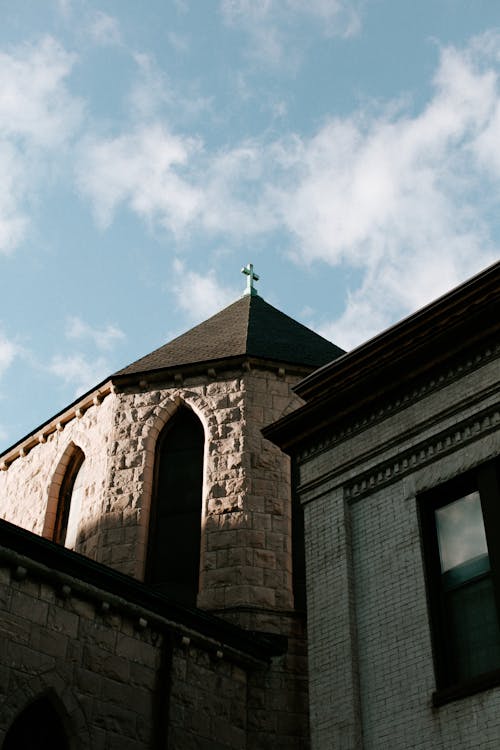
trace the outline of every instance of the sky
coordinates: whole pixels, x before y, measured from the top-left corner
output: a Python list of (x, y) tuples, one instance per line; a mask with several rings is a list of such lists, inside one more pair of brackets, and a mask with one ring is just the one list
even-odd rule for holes
[(251, 261), (260, 277), (257, 287), (264, 299), (347, 350), (353, 348), (499, 259), (500, 239), (500, 3), (493, 0), (93, 0), (0, 0), (0, 452), (114, 372), (237, 300), (246, 286), (240, 268)]

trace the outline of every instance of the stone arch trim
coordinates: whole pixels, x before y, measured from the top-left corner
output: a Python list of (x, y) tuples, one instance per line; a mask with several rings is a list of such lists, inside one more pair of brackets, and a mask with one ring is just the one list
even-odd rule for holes
[(90, 750), (92, 746), (90, 731), (84, 712), (79, 702), (65, 681), (55, 672), (38, 675), (23, 675), (22, 681), (14, 691), (8, 694), (0, 708), (0, 747), (2, 747), (6, 734), (18, 716), (31, 704), (40, 699), (45, 698), (49, 699), (60, 718), (67, 734), (71, 750)]
[(88, 440), (79, 435), (77, 436), (72, 436), (66, 443), (62, 451), (57, 458), (50, 473), (47, 498), (47, 502), (42, 535), (45, 538), (51, 539), (53, 534), (57, 511), (60, 490), (70, 461), (76, 450), (79, 449), (88, 457), (89, 451)]
[[(136, 557), (136, 576), (143, 581), (145, 574), (148, 532), (153, 492), (156, 447), (159, 436), (167, 423), (181, 407), (188, 407), (196, 414), (203, 426), (205, 437), (203, 497), (202, 501), (203, 515), (206, 511), (206, 476), (208, 449), (210, 429), (210, 422), (207, 412), (206, 400), (194, 392), (185, 392), (181, 395), (171, 396), (160, 404), (156, 410), (148, 429), (144, 442), (145, 458), (143, 480), (143, 493), (142, 510), (138, 532), (138, 545)], [(203, 541), (202, 543), (201, 558), (203, 558)]]

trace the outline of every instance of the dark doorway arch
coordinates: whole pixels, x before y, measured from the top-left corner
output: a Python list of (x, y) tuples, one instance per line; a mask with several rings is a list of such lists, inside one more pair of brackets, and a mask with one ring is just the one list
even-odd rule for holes
[(44, 696), (30, 704), (17, 716), (7, 733), (3, 743), (2, 750), (70, 750), (70, 745), (60, 717), (49, 698)]
[(81, 507), (81, 502), (84, 489), (82, 482), (83, 476), (82, 468), (85, 460), (85, 455), (81, 449), (76, 446), (71, 456), (60, 488), (53, 537), (53, 541), (73, 549), (75, 548)]
[(158, 440), (155, 459), (155, 478), (150, 520), (146, 574), (147, 582), (158, 590), (186, 604), (195, 605), (199, 584), (204, 451), (204, 428), (192, 410), (182, 406), (164, 428)]

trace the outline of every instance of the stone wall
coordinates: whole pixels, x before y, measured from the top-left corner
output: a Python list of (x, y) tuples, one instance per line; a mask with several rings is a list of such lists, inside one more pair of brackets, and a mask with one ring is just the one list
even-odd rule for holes
[[(169, 620), (123, 596), (107, 588), (99, 588), (66, 573), (0, 546), (0, 745), (15, 719), (34, 700), (47, 695), (58, 714), (75, 750), (144, 750), (151, 747), (169, 747), (178, 750), (252, 750), (266, 746), (249, 742), (247, 728), (250, 720), (255, 724), (254, 709), (248, 698), (249, 675), (253, 675), (254, 690), (261, 690), (269, 670), (268, 662), (226, 646), (223, 635), (218, 639)], [(266, 727), (257, 721), (267, 739)]]
[(498, 351), (486, 347), (461, 361), (437, 371), (408, 390), (364, 410), (299, 457), (301, 494), (305, 509), (312, 748), (320, 750), (340, 747), (353, 750), (380, 750), (389, 747), (399, 750), (442, 750), (497, 747), (500, 734), (500, 688), (494, 688), (433, 709), (432, 693), (436, 689), (417, 504), (417, 495), (500, 454), (500, 421), (498, 369)]
[(131, 621), (118, 615), (101, 614), (94, 605), (76, 596), (67, 597), (55, 587), (32, 578), (17, 580), (9, 568), (3, 567), (0, 572), (2, 583), (2, 615), (0, 621), (1, 670), (0, 741), (18, 713), (39, 696), (48, 693), (53, 696), (62, 718), (80, 748), (142, 748), (151, 741), (152, 709), (159, 649), (151, 644), (151, 632), (137, 632)]
[[(74, 445), (85, 452), (88, 481), (76, 550), (139, 580), (144, 576), (150, 507), (153, 489), (155, 446), (162, 429), (182, 403), (191, 408), (202, 422), (206, 435), (199, 606), (224, 616), (242, 627), (281, 634), (289, 638), (288, 655), (276, 660), (264, 678), (253, 678), (248, 736), (249, 748), (305, 749), (308, 745), (307, 677), (304, 621), (293, 609), (291, 537), (290, 459), (261, 435), (261, 428), (299, 406), (301, 402), (290, 390), (301, 374), (268, 367), (250, 367), (247, 362), (244, 368), (174, 379), (168, 382), (115, 388), (103, 401), (72, 412), (65, 422), (57, 422), (26, 451), (21, 446), (8, 456), (0, 475), (0, 510), (4, 518), (37, 533), (51, 537), (59, 488)], [(188, 680), (183, 698), (181, 678), (178, 684), (179, 700), (203, 705), (202, 697)], [(230, 731), (235, 741), (246, 732), (240, 717)], [(208, 733), (207, 716), (194, 712), (198, 735), (203, 725)], [(191, 666), (179, 665), (180, 673), (186, 668), (202, 674), (204, 667), (193, 658)], [(241, 676), (236, 678), (238, 696), (241, 692)], [(179, 716), (186, 714), (181, 706)]]
[(27, 449), (22, 443), (17, 450), (12, 451), (13, 456), (0, 472), (0, 517), (33, 532), (48, 538), (52, 537), (59, 490), (70, 457), (75, 446), (81, 447), (86, 457), (85, 472), (87, 477), (85, 499), (82, 509), (83, 513), (80, 525), (81, 531), (78, 549), (95, 558), (97, 551), (86, 543), (86, 529), (94, 524), (105, 508), (105, 493), (107, 486), (108, 451), (112, 433), (113, 415), (115, 408), (115, 395), (109, 394), (102, 401), (99, 397), (77, 416), (74, 409), (67, 422), (58, 419), (34, 436)]
[(144, 574), (149, 517), (153, 487), (155, 448), (161, 430), (182, 402), (193, 409), (202, 422), (206, 437), (199, 607), (218, 609), (240, 605), (292, 608), (290, 471), (288, 458), (260, 434), (261, 428), (301, 403), (290, 389), (300, 376), (280, 374), (276, 370), (250, 369), (221, 373), (218, 377), (196, 376), (177, 386), (130, 388), (110, 394), (99, 405), (91, 405), (84, 413), (55, 428), (45, 438), (7, 464), (0, 474), (0, 514), (4, 519), (50, 538), (53, 528), (59, 488), (74, 445), (84, 451), (86, 488), (76, 550), (141, 580)]

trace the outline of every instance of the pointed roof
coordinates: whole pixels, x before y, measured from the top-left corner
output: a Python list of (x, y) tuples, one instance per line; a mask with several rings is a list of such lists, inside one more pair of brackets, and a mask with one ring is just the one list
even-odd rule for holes
[(343, 350), (275, 308), (256, 295), (246, 295), (215, 315), (142, 358), (117, 372), (114, 376), (124, 376), (245, 356), (317, 368), (344, 354)]

